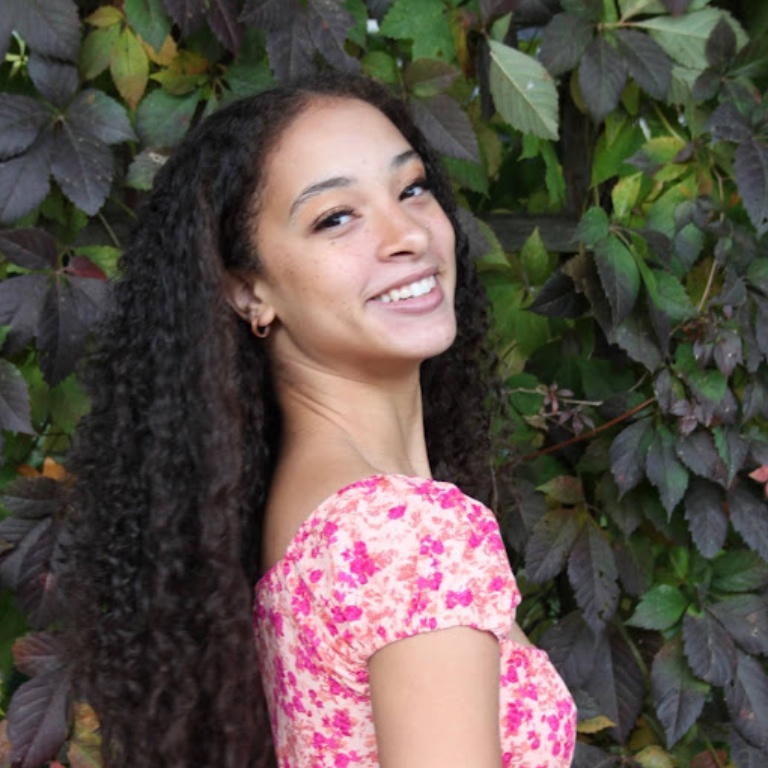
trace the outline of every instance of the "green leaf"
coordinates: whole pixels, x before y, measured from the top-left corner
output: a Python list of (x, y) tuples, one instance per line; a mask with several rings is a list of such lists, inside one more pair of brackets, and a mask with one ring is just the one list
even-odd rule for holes
[(611, 193), (611, 200), (613, 208), (613, 215), (616, 221), (625, 221), (630, 218), (636, 205), (637, 205), (644, 182), (643, 174), (637, 173), (619, 179), (612, 188)]
[(361, 60), (362, 67), (364, 73), (371, 77), (386, 83), (395, 84), (398, 80), (400, 75), (400, 71), (396, 60), (388, 53), (381, 51), (370, 51), (365, 54)]
[(524, 133), (531, 133), (541, 138), (553, 140), (558, 139), (558, 104), (557, 91), (551, 76), (535, 59), (499, 42), (489, 41), (491, 61), (489, 77), (491, 92), (501, 117), (513, 127)]
[(727, 388), (727, 380), (719, 370), (701, 369), (696, 362), (691, 343), (683, 343), (678, 346), (676, 353), (676, 365), (696, 395), (714, 403), (719, 403), (724, 396)]
[(594, 247), (597, 242), (604, 239), (608, 236), (610, 229), (610, 220), (605, 210), (601, 207), (593, 206), (584, 213), (577, 228), (574, 239), (583, 243), (589, 247)]
[(433, 59), (453, 60), (456, 54), (448, 15), (442, 0), (422, 0), (415, 6), (411, 0), (395, 0), (387, 12), (380, 25), (380, 34), (399, 40), (408, 40), (413, 42), (412, 55), (413, 60), (424, 58)]
[(584, 102), (590, 114), (596, 122), (602, 122), (607, 115), (616, 109), (627, 80), (627, 66), (625, 61), (603, 36), (598, 36), (591, 41), (582, 58), (578, 72), (578, 82)]
[(559, 208), (564, 204), (566, 193), (566, 187), (563, 169), (558, 157), (557, 152), (552, 142), (546, 141), (540, 142), (540, 154), (545, 164), (545, 183), (549, 197), (550, 204), (554, 207)]
[(577, 602), (583, 611), (585, 620), (595, 633), (599, 633), (615, 612), (619, 599), (618, 572), (613, 552), (603, 531), (592, 524), (587, 524), (582, 529), (571, 551), (568, 563), (568, 574)]
[(662, 503), (668, 515), (671, 516), (674, 509), (682, 499), (688, 486), (689, 474), (687, 470), (678, 459), (675, 449), (675, 439), (670, 430), (662, 426), (657, 426), (654, 437), (649, 447), (646, 462), (646, 473), (649, 479), (659, 492)]
[(595, 147), (595, 156), (592, 168), (591, 185), (596, 186), (611, 178), (629, 173), (633, 173), (635, 169), (628, 165), (628, 160), (645, 142), (645, 138), (637, 121), (620, 114), (611, 115), (606, 118), (606, 126), (611, 126), (612, 130), (602, 132)]
[(712, 7), (679, 16), (659, 16), (637, 20), (635, 26), (648, 30), (652, 36), (672, 59), (684, 66), (701, 71), (707, 68), (706, 43), (712, 31), (721, 19), (726, 19), (736, 34), (739, 47), (746, 43), (746, 35), (739, 25), (727, 12)]
[(547, 280), (551, 272), (551, 259), (541, 237), (537, 226), (524, 244), (519, 255), (528, 283), (532, 285), (540, 285)]
[(539, 54), (542, 63), (553, 76), (561, 75), (575, 68), (581, 59), (594, 34), (594, 25), (586, 19), (566, 13), (555, 14), (543, 31)]
[(526, 574), (531, 583), (543, 583), (553, 578), (562, 571), (583, 523), (582, 517), (572, 510), (559, 508), (546, 513), (534, 527), (526, 548)]
[(736, 663), (736, 650), (734, 642), (720, 622), (707, 611), (700, 614), (689, 613), (685, 616), (683, 626), (683, 636), (685, 653), (692, 670), (700, 678), (714, 685), (725, 686), (733, 679)]
[(694, 315), (695, 309), (685, 288), (676, 277), (665, 271), (647, 268), (644, 264), (641, 272), (650, 302), (665, 314), (667, 318), (675, 322), (685, 321)]
[(124, 0), (124, 6), (125, 14), (130, 25), (139, 36), (156, 51), (160, 50), (166, 38), (171, 32), (171, 21), (165, 12), (162, 0)]
[(183, 137), (189, 128), (200, 97), (197, 92), (181, 97), (174, 97), (160, 89), (148, 94), (142, 101), (137, 111), (136, 122), (137, 131), (143, 144), (153, 147), (174, 147)]
[(640, 276), (634, 256), (624, 243), (616, 235), (611, 235), (596, 243), (594, 255), (601, 283), (611, 307), (613, 323), (618, 326), (629, 314), (635, 306), (639, 292)]
[(628, 625), (650, 630), (662, 631), (670, 628), (679, 621), (689, 604), (688, 598), (676, 587), (665, 584), (658, 584), (651, 588), (642, 598), (633, 614), (627, 621)]
[(718, 555), (712, 562), (712, 585), (714, 589), (721, 590), (725, 592), (743, 592), (763, 589), (768, 583), (768, 564), (755, 552), (747, 550), (729, 550)]
[(93, 79), (106, 70), (109, 64), (113, 49), (121, 33), (119, 25), (95, 29), (86, 36), (80, 53), (79, 64), (80, 74), (85, 81)]
[(129, 105), (134, 110), (146, 90), (149, 74), (149, 62), (146, 52), (132, 31), (126, 27), (121, 33), (112, 50), (110, 58), (110, 71), (116, 87), (121, 96)]
[(668, 747), (672, 747), (680, 740), (696, 721), (703, 708), (709, 687), (693, 677), (683, 655), (681, 639), (677, 637), (664, 645), (654, 658), (651, 671), (651, 687), (656, 713), (665, 731)]

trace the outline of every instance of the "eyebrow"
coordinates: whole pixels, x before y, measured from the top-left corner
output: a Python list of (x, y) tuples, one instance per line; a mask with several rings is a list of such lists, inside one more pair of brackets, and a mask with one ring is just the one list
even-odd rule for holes
[[(330, 189), (348, 187), (354, 182), (354, 178), (342, 176), (328, 178), (310, 185), (303, 189), (293, 202), (288, 216), (293, 217), (297, 210), (310, 199), (325, 191)], [(393, 170), (398, 169), (409, 162), (414, 159), (420, 159), (418, 154), (414, 149), (409, 149), (393, 157), (389, 167)]]

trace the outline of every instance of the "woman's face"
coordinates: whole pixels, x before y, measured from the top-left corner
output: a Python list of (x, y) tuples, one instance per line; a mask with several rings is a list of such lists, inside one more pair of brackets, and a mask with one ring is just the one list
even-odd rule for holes
[(455, 237), (450, 222), (428, 187), (422, 162), (399, 131), (381, 112), (363, 101), (325, 97), (312, 102), (284, 132), (266, 163), (266, 178), (256, 223), (255, 244), (262, 268), (253, 289), (259, 301), (259, 324), (275, 323), (270, 349), (275, 361), (303, 364), (357, 377), (393, 373), (445, 351), (454, 339)]

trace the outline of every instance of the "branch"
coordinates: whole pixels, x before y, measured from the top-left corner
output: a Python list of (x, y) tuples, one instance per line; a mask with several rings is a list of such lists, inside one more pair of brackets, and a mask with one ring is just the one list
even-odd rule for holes
[(569, 446), (591, 438), (640, 412), (655, 402), (655, 398), (649, 398), (631, 409), (609, 421), (590, 431), (579, 434), (565, 441), (534, 452), (523, 456), (520, 461), (529, 461), (539, 457), (554, 453)]

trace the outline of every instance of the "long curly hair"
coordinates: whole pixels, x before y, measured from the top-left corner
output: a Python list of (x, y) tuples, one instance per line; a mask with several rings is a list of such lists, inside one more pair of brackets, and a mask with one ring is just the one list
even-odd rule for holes
[(449, 183), (436, 158), (402, 102), (382, 86), (360, 77), (325, 74), (296, 85), (264, 92), (221, 109), (193, 130), (161, 170), (124, 257), (105, 321), (100, 326), (85, 378), (92, 409), (79, 425), (70, 463), (77, 482), (66, 537), (67, 554), (61, 580), (70, 608), (70, 647), (78, 683), (101, 720), (105, 764), (111, 768), (187, 768), (192, 765), (237, 768), (259, 764), (255, 756), (269, 738), (265, 720), (257, 718), (259, 693), (252, 625), (253, 586), (258, 576), (261, 520), (280, 438), (280, 418), (264, 348), (224, 299), (226, 272), (260, 269), (251, 234), (264, 184), (265, 162), (285, 128), (319, 97), (348, 98), (369, 102), (389, 118), (423, 159), (434, 192), (457, 233), (457, 341), (443, 354), (422, 364), (422, 384), (428, 449), (435, 477), (456, 482), (469, 494), (487, 500), (491, 484), (489, 432), (494, 388), (487, 384), (493, 356), (487, 342), (487, 301), (470, 262), (466, 239), (459, 228)]

